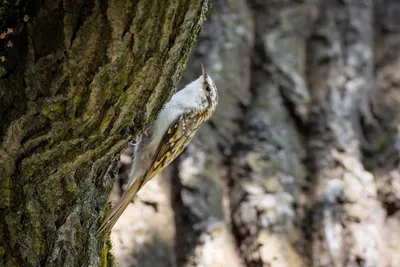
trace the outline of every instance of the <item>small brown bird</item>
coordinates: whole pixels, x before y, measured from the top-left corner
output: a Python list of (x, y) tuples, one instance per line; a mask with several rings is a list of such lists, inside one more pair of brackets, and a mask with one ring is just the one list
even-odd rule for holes
[(135, 150), (133, 167), (128, 185), (128, 189), (126, 192), (105, 218), (97, 233), (105, 232), (107, 234), (112, 228), (136, 194), (144, 184), (154, 177), (172, 162), (184, 149), (189, 144), (197, 130), (206, 120), (210, 118), (216, 108), (218, 101), (217, 89), (213, 81), (207, 74), (202, 64), (202, 76), (189, 84), (183, 89), (172, 96), (171, 100), (160, 113), (158, 117), (149, 129), (147, 135), (142, 135), (140, 140), (137, 144)]

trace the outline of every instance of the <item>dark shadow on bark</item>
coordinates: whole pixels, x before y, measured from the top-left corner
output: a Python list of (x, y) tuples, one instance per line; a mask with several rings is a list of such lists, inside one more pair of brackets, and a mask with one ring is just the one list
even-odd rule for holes
[(184, 205), (182, 199), (182, 195), (183, 190), (191, 190), (191, 188), (184, 188), (180, 180), (179, 176), (179, 172), (178, 168), (181, 157), (179, 157), (176, 161), (177, 164), (171, 165), (171, 204), (174, 211), (175, 219), (176, 238), (175, 249), (178, 253), (177, 254), (177, 262), (178, 266), (184, 266), (190, 261), (190, 257), (193, 257), (196, 246), (199, 244), (199, 240), (201, 232), (194, 229), (194, 225), (199, 221), (199, 218), (196, 219), (194, 214), (190, 212), (189, 208)]

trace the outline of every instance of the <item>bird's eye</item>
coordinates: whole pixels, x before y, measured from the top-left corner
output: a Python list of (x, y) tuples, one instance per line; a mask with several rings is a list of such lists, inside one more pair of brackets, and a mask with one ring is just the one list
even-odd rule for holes
[(207, 92), (211, 92), (211, 88), (208, 86), (207, 85), (205, 89)]

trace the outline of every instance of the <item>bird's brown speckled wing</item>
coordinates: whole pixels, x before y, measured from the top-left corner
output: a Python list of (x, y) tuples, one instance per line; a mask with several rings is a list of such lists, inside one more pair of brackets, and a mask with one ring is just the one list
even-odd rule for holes
[(155, 154), (154, 160), (148, 170), (145, 177), (135, 180), (124, 195), (105, 218), (102, 224), (97, 230), (97, 234), (104, 232), (108, 233), (136, 194), (144, 185), (147, 182), (160, 172), (176, 158), (191, 141), (196, 131), (205, 120), (204, 113), (190, 113), (182, 115), (172, 123), (165, 133)]
[(167, 130), (162, 139), (155, 155), (154, 160), (151, 166), (147, 176), (144, 182), (145, 183), (156, 175), (172, 162), (175, 158), (181, 154), (185, 147), (189, 144), (198, 128), (199, 128), (204, 121), (204, 116), (200, 113), (188, 113), (180, 116), (173, 122)]

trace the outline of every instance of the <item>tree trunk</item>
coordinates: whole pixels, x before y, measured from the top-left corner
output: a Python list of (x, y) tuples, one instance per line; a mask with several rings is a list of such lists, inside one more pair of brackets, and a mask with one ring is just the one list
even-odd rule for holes
[(369, 98), (372, 92), (373, 62), (373, 1), (354, 1), (343, 3), (338, 2), (321, 6), (314, 30), (310, 38), (308, 50), (310, 51), (308, 65), (309, 84), (313, 102), (308, 122), (309, 167), (313, 174), (309, 179), (313, 186), (309, 188), (310, 196), (310, 219), (313, 226), (310, 236), (312, 241), (311, 258), (314, 266), (384, 266), (385, 259), (380, 256), (383, 243), (380, 239), (384, 218), (384, 210), (377, 198), (377, 188), (372, 174), (366, 171), (362, 161), (362, 149), (365, 144), (363, 126), (373, 125), (374, 121), (369, 104)]
[(0, 223), (0, 252), (2, 266), (93, 266), (106, 265), (110, 258), (108, 254), (109, 245), (95, 237), (99, 217), (107, 210), (103, 208), (113, 184), (118, 155), (137, 134), (154, 119), (173, 91), (186, 64), (190, 50), (199, 31), (208, 9), (208, 1), (121, 1), (117, 0), (81, 1), (64, 0), (46, 1), (4, 1), (1, 10), (0, 91), (0, 178), (1, 182)]
[(254, 15), (256, 35), (251, 74), (251, 88), (252, 98), (245, 110), (245, 115), (242, 121), (243, 126), (236, 143), (230, 169), (232, 182), (231, 199), (231, 207), (234, 226), (239, 246), (247, 266), (306, 266), (302, 244), (303, 238), (300, 226), (301, 213), (296, 209), (303, 198), (301, 189), (305, 182), (306, 170), (302, 162), (305, 152), (299, 127), (306, 115), (309, 96), (304, 78), (305, 52), (306, 40), (309, 27), (307, 4), (296, 1), (287, 1), (283, 4), (275, 4), (271, 1), (253, 1), (252, 6)]

